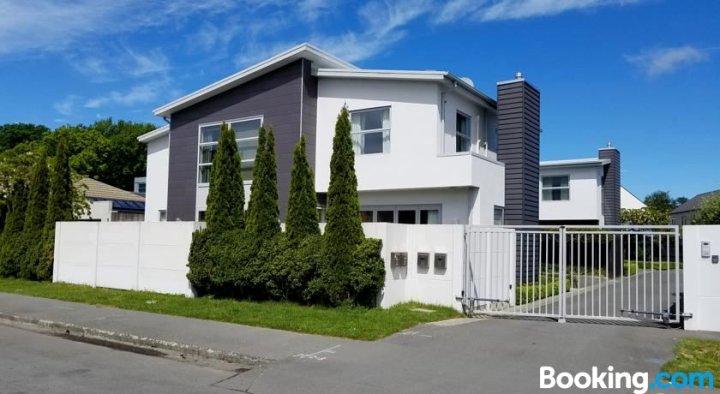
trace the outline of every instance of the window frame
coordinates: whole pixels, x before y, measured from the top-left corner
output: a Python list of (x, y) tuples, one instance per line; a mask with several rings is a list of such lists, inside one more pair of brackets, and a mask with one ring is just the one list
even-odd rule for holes
[[(473, 143), (472, 140), (473, 128), (472, 116), (469, 115), (460, 110), (456, 110), (455, 131), (454, 129), (455, 141), (455, 153), (462, 153), (471, 152)], [(458, 130), (459, 124), (458, 120), (460, 116), (468, 121), (468, 135), (463, 134)], [(466, 139), (464, 138), (467, 137), (467, 150), (458, 150), (458, 138)]]
[[(351, 127), (351, 139), (357, 135), (380, 133), (383, 137), (383, 152), (363, 153), (364, 152), (355, 153), (356, 156), (372, 155), (377, 154), (389, 154), (391, 150), (391, 133), (393, 121), (392, 120), (392, 115), (391, 105), (381, 106), (350, 110), (349, 115)], [(388, 114), (389, 128), (372, 129), (357, 131), (352, 131), (352, 115), (355, 114), (365, 112), (376, 111), (379, 110), (387, 110)], [(387, 132), (388, 138), (387, 150), (385, 150), (384, 137), (385, 132)]]
[[(505, 208), (502, 206), (495, 205), (493, 209), (493, 224), (496, 226), (504, 226), (505, 224)], [(497, 223), (496, 214), (496, 213), (499, 209), (500, 213), (500, 223)]]
[[(209, 187), (209, 182), (201, 182), (200, 175), (201, 167), (210, 167), (213, 163), (201, 163), (201, 151), (202, 147), (211, 146), (217, 146), (219, 141), (207, 142), (202, 142), (202, 128), (212, 126), (220, 126), (224, 123), (229, 124), (243, 122), (247, 121), (260, 120), (260, 127), (264, 126), (264, 115), (256, 115), (252, 116), (227, 120), (203, 123), (198, 124), (198, 140), (197, 155), (196, 178), (196, 183), (198, 187)], [(243, 141), (259, 140), (259, 136), (243, 138), (238, 139), (236, 135), (236, 144)], [(246, 163), (254, 163), (255, 157), (251, 160), (243, 159), (241, 161), (241, 166)], [(244, 178), (243, 183), (251, 183), (253, 180), (245, 180)]]
[(393, 219), (392, 223), (399, 224), (399, 211), (415, 211), (415, 224), (421, 224), (421, 211), (437, 211), (437, 223), (433, 224), (442, 224), (442, 204), (408, 204), (406, 205), (365, 205), (361, 206), (359, 211), (371, 212), (371, 223), (389, 223), (391, 222), (378, 222), (378, 211), (387, 211), (393, 213)]
[[(563, 175), (549, 175), (541, 176), (541, 182), (542, 184), (540, 193), (542, 201), (570, 201), (571, 196), (570, 191), (570, 174), (565, 174)], [(567, 199), (552, 199), (554, 198), (546, 199), (544, 191), (552, 191), (557, 190), (567, 190)], [(567, 186), (546, 186), (545, 178), (567, 178)]]

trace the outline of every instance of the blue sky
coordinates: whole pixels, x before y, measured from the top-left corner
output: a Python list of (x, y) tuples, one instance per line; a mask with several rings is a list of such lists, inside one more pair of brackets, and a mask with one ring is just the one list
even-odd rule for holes
[(364, 68), (439, 69), (470, 77), (481, 90), (494, 97), (497, 81), (511, 79), (517, 70), (542, 91), (542, 160), (593, 157), (609, 140), (622, 151), (624, 185), (641, 198), (654, 190), (669, 190), (673, 196), (694, 195), (720, 186), (720, 0), (457, 0), (453, 1), (411, 0), (356, 2), (333, 0), (110, 0), (0, 0), (0, 123), (17, 122), (41, 123), (53, 128), (63, 124), (88, 123), (103, 117), (163, 123), (151, 114), (152, 109), (305, 40)]

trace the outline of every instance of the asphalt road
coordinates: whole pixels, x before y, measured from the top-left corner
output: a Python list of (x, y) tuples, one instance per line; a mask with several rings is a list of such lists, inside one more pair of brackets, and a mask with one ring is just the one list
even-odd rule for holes
[[(273, 393), (531, 393), (538, 392), (539, 366), (551, 366), (560, 371), (588, 371), (594, 366), (604, 368), (612, 364), (616, 370), (658, 372), (661, 364), (672, 356), (672, 347), (686, 332), (653, 328), (498, 319), (460, 319), (457, 326), (424, 325), (376, 342), (338, 341), (336, 345), (304, 351), (286, 358), (274, 360), (241, 373), (229, 372), (161, 358), (130, 353), (21, 330), (0, 326), (0, 393), (220, 393), (241, 392), (258, 394)], [(547, 393), (568, 391), (542, 390)]]
[(132, 353), (68, 340), (0, 325), (0, 393), (229, 393), (228, 389), (222, 387), (222, 381), (233, 377), (235, 373), (206, 367), (202, 367), (171, 360)]

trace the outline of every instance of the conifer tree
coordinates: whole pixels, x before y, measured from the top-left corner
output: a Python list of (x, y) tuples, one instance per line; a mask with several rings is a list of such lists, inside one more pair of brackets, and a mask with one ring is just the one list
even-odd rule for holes
[(46, 151), (42, 148), (31, 171), (30, 180), (29, 198), (26, 211), (22, 236), (22, 242), (23, 253), (20, 259), (20, 276), (27, 279), (32, 279), (34, 278), (42, 256), (43, 246), (38, 240), (42, 239), (43, 231), (46, 219), (46, 212), (48, 204), (49, 190), (49, 174)]
[(25, 212), (26, 214), (27, 198), (28, 191), (26, 183), (22, 180), (18, 180), (13, 186), (9, 197), (8, 206), (8, 211), (2, 235), (0, 235), (0, 276), (18, 276), (20, 268), (18, 258), (21, 249), (19, 243), (23, 231)]
[(244, 189), (241, 170), (241, 158), (238, 150), (235, 133), (227, 124), (223, 123), (221, 130), (216, 152), (212, 164), (206, 214), (207, 228), (213, 231), (225, 231), (244, 228), (245, 224), (244, 205)]
[(262, 171), (264, 159), (263, 160), (266, 138), (266, 131), (263, 125), (259, 128), (258, 141), (258, 145), (253, 165), (252, 180), (250, 191), (250, 197), (248, 202), (247, 219), (247, 228), (249, 229), (255, 226), (254, 223), (256, 223), (255, 217), (257, 213), (254, 205), (258, 200), (258, 193), (260, 193), (259, 183), (255, 180), (260, 178), (260, 172)]
[(59, 138), (54, 165), (52, 169), (50, 183), (50, 193), (48, 202), (46, 219), (44, 224), (43, 233), (43, 243), (40, 261), (35, 271), (35, 277), (40, 280), (44, 280), (51, 279), (53, 270), (55, 230), (56, 222), (69, 221), (73, 220), (73, 209), (72, 205), (74, 192), (69, 162), (68, 146), (67, 135), (61, 134)]
[[(275, 144), (274, 135), (272, 128), (268, 128), (262, 150), (262, 154), (259, 161), (256, 155), (253, 183), (253, 188), (251, 189), (251, 198), (255, 198), (251, 203), (251, 210), (248, 214), (248, 231), (255, 236), (256, 240), (266, 240), (271, 238), (280, 231), (278, 200), (277, 181), (277, 168), (274, 144)], [(253, 191), (256, 195), (252, 195)]]
[[(359, 210), (359, 199), (357, 189), (357, 180), (354, 165), (354, 153), (351, 138), (351, 125), (347, 108), (343, 107), (338, 115), (333, 142), (333, 150), (330, 165), (330, 180), (327, 197), (327, 212), (326, 241), (328, 256), (331, 264), (340, 266), (349, 264), (357, 246), (361, 243), (364, 237)], [(350, 269), (346, 267), (341, 270)]]
[(317, 204), (313, 173), (306, 155), (306, 142), (303, 134), (300, 140), (294, 148), (286, 223), (286, 232), (290, 240), (298, 241), (308, 235), (319, 235)]

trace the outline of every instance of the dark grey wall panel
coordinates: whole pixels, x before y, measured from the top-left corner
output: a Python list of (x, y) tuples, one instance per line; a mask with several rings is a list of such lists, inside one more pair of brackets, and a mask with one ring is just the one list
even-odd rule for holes
[(264, 124), (273, 128), (275, 134), (278, 169), (278, 186), (280, 215), (285, 218), (293, 148), (299, 139), (301, 123), (301, 98), (304, 94), (303, 87), (304, 69), (309, 68), (309, 62), (301, 59), (244, 84), (173, 114), (171, 120), (168, 189), (168, 220), (195, 220), (198, 148), (198, 128), (200, 124), (260, 115), (264, 115)]
[(524, 80), (519, 80), (498, 84), (497, 102), (498, 108), (498, 160), (505, 163), (505, 223), (511, 225), (538, 224), (539, 194), (539, 176), (540, 92)]
[(604, 167), (604, 173), (602, 185), (602, 211), (606, 225), (621, 225), (621, 217), (620, 213), (621, 205), (620, 197), (621, 193), (621, 169), (620, 152), (614, 148), (604, 148), (599, 150), (598, 158), (610, 160), (610, 164)]

